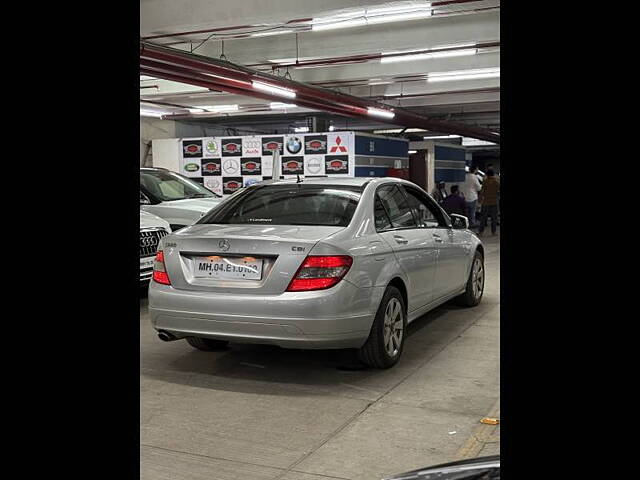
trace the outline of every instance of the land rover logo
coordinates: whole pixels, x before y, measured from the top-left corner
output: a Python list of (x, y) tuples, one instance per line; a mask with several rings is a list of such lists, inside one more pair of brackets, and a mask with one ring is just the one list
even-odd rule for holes
[(230, 247), (230, 244), (228, 240), (224, 239), (219, 241), (218, 245), (221, 251), (228, 251)]
[(187, 163), (189, 164), (185, 164), (184, 169), (188, 172), (194, 172), (199, 170), (200, 169), (199, 165), (198, 165), (194, 163)]

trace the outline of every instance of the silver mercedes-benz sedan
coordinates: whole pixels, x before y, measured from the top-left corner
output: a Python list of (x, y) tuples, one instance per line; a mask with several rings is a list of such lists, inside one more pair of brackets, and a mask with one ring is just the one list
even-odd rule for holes
[(162, 238), (158, 250), (148, 296), (151, 321), (162, 340), (169, 341), (185, 338), (193, 347), (203, 350), (222, 349), (229, 341), (271, 344), (294, 348), (358, 348), (361, 361), (373, 367), (388, 368), (397, 362), (402, 352), (407, 324), (453, 297), (466, 306), (476, 306), (482, 298), (484, 283), (483, 246), (475, 234), (469, 230), (466, 217), (446, 214), (429, 195), (413, 183), (395, 178), (316, 178), (257, 184), (241, 190), (217, 206), (195, 224)]

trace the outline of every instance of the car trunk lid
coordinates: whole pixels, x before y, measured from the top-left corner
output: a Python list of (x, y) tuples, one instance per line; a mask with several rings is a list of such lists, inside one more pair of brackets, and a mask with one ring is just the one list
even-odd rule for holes
[(344, 227), (279, 225), (197, 224), (180, 231), (166, 238), (164, 243), (165, 265), (173, 287), (177, 289), (226, 293), (265, 294), (279, 294), (284, 292), (304, 259), (318, 241), (340, 231)]

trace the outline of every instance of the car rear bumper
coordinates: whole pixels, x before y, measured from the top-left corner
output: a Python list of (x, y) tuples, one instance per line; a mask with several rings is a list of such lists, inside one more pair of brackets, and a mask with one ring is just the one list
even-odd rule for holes
[(360, 348), (368, 337), (377, 308), (384, 289), (374, 288), (359, 288), (344, 280), (332, 289), (310, 292), (287, 292), (277, 295), (227, 294), (180, 290), (151, 281), (149, 289), (149, 311), (152, 324), (155, 329), (169, 332), (179, 338), (190, 336), (228, 340), (241, 343), (275, 344), (282, 347), (315, 349), (330, 348)]

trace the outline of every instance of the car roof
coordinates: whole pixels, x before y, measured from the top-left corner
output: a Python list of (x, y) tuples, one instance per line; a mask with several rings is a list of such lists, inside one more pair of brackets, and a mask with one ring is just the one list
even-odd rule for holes
[[(363, 186), (369, 183), (381, 183), (390, 181), (407, 182), (396, 177), (340, 177), (336, 178), (326, 177), (301, 177), (301, 184), (348, 186)], [(270, 183), (272, 185), (289, 185), (299, 183), (296, 178), (275, 181)]]

